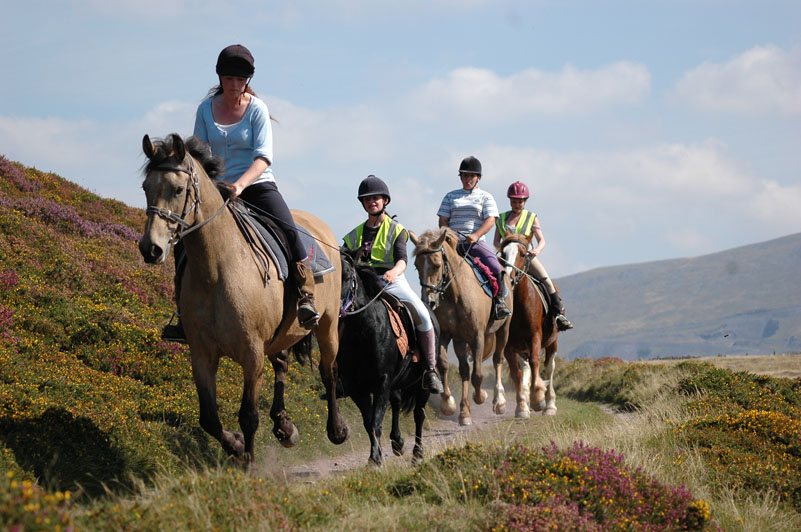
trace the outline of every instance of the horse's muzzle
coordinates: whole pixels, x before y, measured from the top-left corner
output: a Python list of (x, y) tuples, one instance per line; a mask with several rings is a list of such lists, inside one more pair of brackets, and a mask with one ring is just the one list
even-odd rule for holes
[(139, 242), (139, 250), (145, 262), (149, 264), (160, 264), (166, 259), (166, 255), (161, 247), (153, 243), (147, 238), (143, 237)]

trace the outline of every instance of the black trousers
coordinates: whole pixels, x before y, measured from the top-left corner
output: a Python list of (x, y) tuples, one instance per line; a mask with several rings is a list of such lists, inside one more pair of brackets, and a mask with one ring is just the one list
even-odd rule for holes
[(256, 213), (270, 217), (283, 230), (286, 235), (291, 256), (291, 262), (297, 262), (308, 258), (308, 251), (304, 246), (297, 232), (292, 216), (288, 207), (274, 182), (264, 182), (251, 185), (244, 190), (240, 196)]

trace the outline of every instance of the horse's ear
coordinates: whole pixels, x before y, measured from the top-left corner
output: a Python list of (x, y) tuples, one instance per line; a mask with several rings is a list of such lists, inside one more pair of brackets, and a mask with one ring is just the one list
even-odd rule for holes
[(442, 246), (445, 241), (445, 240), (448, 235), (448, 230), (446, 227), (442, 227), (440, 231), (440, 236), (432, 243), (431, 247), (434, 248), (438, 248)]
[(186, 153), (186, 147), (182, 138), (177, 133), (172, 133), (170, 136), (172, 141), (173, 151), (174, 154), (179, 161), (183, 161), (185, 157)]
[(142, 141), (143, 145), (143, 150), (145, 154), (148, 158), (152, 160), (156, 154), (158, 150), (149, 137), (149, 135), (145, 134)]
[(417, 236), (414, 232), (409, 230), (408, 233), (410, 241), (416, 246), (419, 242), (419, 240)]

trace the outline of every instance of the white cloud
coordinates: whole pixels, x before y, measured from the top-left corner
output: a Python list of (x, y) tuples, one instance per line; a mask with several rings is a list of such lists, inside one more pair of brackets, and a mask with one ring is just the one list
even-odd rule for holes
[(470, 116), (491, 122), (503, 121), (541, 114), (551, 115), (584, 113), (596, 111), (615, 104), (630, 104), (638, 102), (650, 91), (650, 73), (643, 65), (622, 61), (594, 70), (579, 70), (569, 64), (558, 72), (544, 72), (533, 67), (503, 78), (491, 70), (476, 68), (462, 68), (452, 71), (444, 78), (432, 80), (413, 95), (413, 105), (418, 108), (421, 116), (437, 119), (443, 114)]
[(773, 45), (755, 47), (722, 63), (706, 62), (684, 74), (674, 87), (674, 97), (702, 110), (733, 113), (795, 115), (801, 114), (801, 50), (797, 47), (787, 51)]

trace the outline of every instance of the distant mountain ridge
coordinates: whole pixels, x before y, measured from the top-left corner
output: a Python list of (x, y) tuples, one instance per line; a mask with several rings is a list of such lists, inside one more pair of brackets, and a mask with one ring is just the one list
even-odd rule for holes
[(564, 358), (613, 356), (629, 360), (663, 357), (740, 354), (801, 353), (801, 233), (697, 257), (600, 268), (556, 279), (568, 307), (568, 313), (576, 328), (559, 336), (559, 354)]

